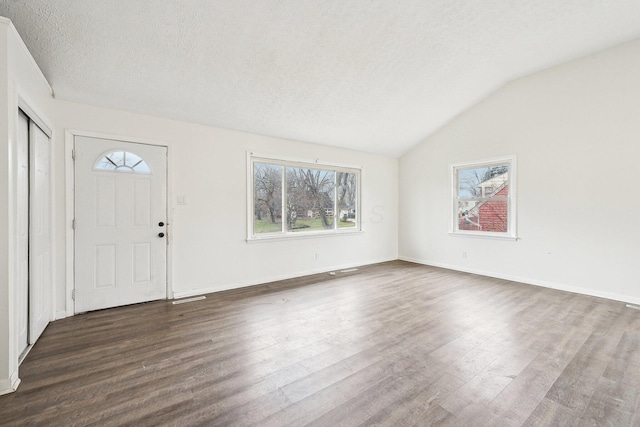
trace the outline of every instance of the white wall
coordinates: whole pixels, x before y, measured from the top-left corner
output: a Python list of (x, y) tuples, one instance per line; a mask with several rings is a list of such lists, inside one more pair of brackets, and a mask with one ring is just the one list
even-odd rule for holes
[[(640, 41), (635, 41), (530, 76), (510, 83), (453, 121), (429, 139), (403, 156), (400, 161), (400, 258), (418, 262), (638, 303), (640, 299), (640, 230), (637, 164), (640, 157)], [(448, 236), (450, 205), (449, 167), (451, 163), (496, 157), (516, 153), (518, 162), (518, 234), (520, 238), (517, 242)], [(467, 259), (462, 258), (462, 251), (467, 251)]]
[[(72, 169), (66, 136), (68, 129), (158, 143), (169, 147), (169, 165), (171, 262), (170, 266), (172, 291), (177, 296), (216, 291), (340, 268), (397, 259), (398, 251), (398, 160), (393, 158), (221, 129), (52, 99), (50, 88), (9, 21), (0, 17), (0, 131), (3, 143), (0, 149), (0, 317), (0, 394), (11, 391), (19, 383), (16, 327), (14, 307), (16, 293), (13, 289), (15, 232), (15, 190), (14, 163), (19, 97), (23, 99), (53, 131), (53, 233), (55, 244), (53, 253), (54, 311), (58, 318), (74, 314), (69, 294), (72, 275), (67, 275), (70, 258), (66, 257), (71, 236), (67, 196), (73, 185), (67, 173)], [(363, 166), (361, 208), (364, 233), (253, 243), (246, 243), (247, 151), (305, 159)], [(187, 196), (188, 205), (176, 205), (176, 195)]]
[(17, 127), (19, 98), (44, 121), (48, 122), (49, 107), (51, 99), (51, 89), (25, 47), (9, 20), (0, 17), (0, 207), (0, 283), (0, 395), (13, 390), (18, 384), (17, 324), (15, 321), (16, 293), (14, 288), (16, 271), (15, 248), (17, 237), (15, 232), (17, 208), (16, 199), (16, 171), (13, 166), (16, 162)]
[[(70, 129), (154, 141), (169, 147), (171, 228), (170, 233), (172, 257), (172, 287), (177, 296), (203, 293), (260, 283), (344, 267), (397, 259), (397, 210), (398, 160), (393, 158), (221, 129), (62, 101), (55, 101), (54, 120), (58, 136)], [(335, 236), (252, 243), (246, 243), (247, 199), (247, 151), (306, 159), (363, 166), (362, 195), (363, 234)], [(72, 308), (64, 305), (69, 296), (63, 285), (57, 288), (58, 313), (72, 313)], [(62, 143), (55, 145), (57, 169), (64, 166), (64, 148)], [(55, 196), (59, 201), (65, 198), (65, 185), (58, 183)], [(58, 235), (64, 235), (67, 224), (58, 220)], [(176, 205), (177, 195), (186, 196), (188, 205)], [(64, 242), (60, 239), (58, 251), (64, 253)], [(64, 211), (61, 207), (56, 214), (63, 218)]]
[(8, 26), (0, 23), (0, 139), (0, 189), (0, 333), (0, 394), (5, 393), (15, 388), (17, 361), (11, 357), (10, 350), (15, 332), (12, 328), (13, 308), (11, 302), (15, 292), (10, 287), (9, 266), (10, 240), (9, 215), (10, 211), (9, 202), (9, 158), (10, 154), (9, 145), (8, 83)]

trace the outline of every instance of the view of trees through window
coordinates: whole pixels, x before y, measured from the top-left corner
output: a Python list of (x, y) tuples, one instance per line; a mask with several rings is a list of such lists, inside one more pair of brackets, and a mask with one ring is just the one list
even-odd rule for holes
[(457, 194), (457, 230), (507, 233), (509, 225), (509, 164), (496, 164), (480, 167), (456, 168)]
[(310, 168), (297, 165), (276, 164), (253, 161), (253, 234), (274, 233), (296, 233), (308, 231), (337, 230), (357, 227), (357, 195), (358, 175), (356, 171), (352, 172), (327, 168)]

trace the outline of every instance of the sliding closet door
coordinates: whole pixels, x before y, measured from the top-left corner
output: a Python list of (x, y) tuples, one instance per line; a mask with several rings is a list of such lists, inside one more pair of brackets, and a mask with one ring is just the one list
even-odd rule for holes
[(30, 243), (29, 256), (30, 286), (30, 343), (35, 343), (51, 319), (52, 301), (51, 218), (52, 214), (51, 197), (51, 143), (49, 137), (31, 120), (29, 129), (31, 153), (30, 176)]
[(22, 354), (28, 346), (29, 318), (29, 119), (20, 111), (18, 126), (17, 155), (17, 233), (18, 237), (17, 246), (17, 266), (16, 289), (17, 296), (16, 305), (16, 311), (18, 330), (18, 355)]

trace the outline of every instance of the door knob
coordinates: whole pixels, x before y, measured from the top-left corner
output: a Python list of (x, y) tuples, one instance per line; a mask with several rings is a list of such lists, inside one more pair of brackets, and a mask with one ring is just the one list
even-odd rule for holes
[(161, 232), (161, 233), (158, 234), (158, 237), (162, 238), (166, 235), (165, 234)]
[(164, 222), (159, 222), (158, 225), (159, 227), (163, 227), (165, 225)]

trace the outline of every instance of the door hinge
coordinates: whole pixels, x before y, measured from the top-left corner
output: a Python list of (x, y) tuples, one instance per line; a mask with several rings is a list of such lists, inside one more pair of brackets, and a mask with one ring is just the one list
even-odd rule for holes
[(71, 296), (72, 300), (75, 300), (76, 294), (76, 290), (74, 289), (72, 290), (72, 294)]
[(75, 158), (75, 149), (72, 149), (71, 154), (72, 159), (75, 160), (76, 156)]
[(73, 220), (72, 218), (72, 223), (71, 225), (73, 230), (75, 230), (76, 226), (76, 222), (75, 217)]

